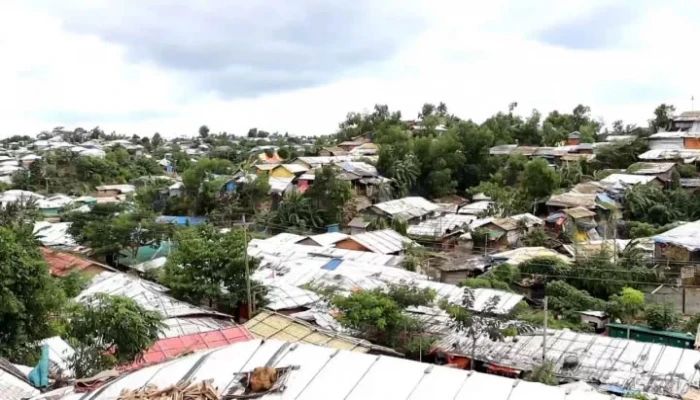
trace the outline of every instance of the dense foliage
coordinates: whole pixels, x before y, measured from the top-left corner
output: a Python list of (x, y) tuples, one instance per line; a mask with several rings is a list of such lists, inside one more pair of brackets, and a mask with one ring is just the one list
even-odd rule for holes
[(90, 298), (88, 304), (73, 304), (67, 314), (68, 321), (66, 334), (77, 353), (69, 362), (77, 377), (87, 377), (115, 366), (134, 362), (146, 350), (156, 341), (162, 328), (162, 316), (156, 312), (144, 310), (133, 300), (128, 298), (103, 294), (97, 294)]
[(54, 322), (65, 302), (65, 297), (56, 281), (51, 278), (48, 267), (32, 235), (31, 226), (22, 225), (0, 226), (0, 343), (0, 356), (5, 357), (15, 362), (32, 363), (36, 355), (36, 342), (56, 334)]
[[(163, 283), (171, 289), (174, 296), (194, 304), (206, 303), (210, 306), (222, 307), (230, 310), (247, 303), (247, 278), (257, 267), (260, 261), (251, 258), (246, 262), (244, 233), (243, 229), (234, 229), (229, 232), (223, 233), (210, 225), (205, 224), (185, 229), (178, 232), (176, 238), (178, 245), (176, 251), (170, 255), (161, 278)], [(254, 295), (254, 307), (264, 307), (264, 289), (253, 280), (251, 290)]]

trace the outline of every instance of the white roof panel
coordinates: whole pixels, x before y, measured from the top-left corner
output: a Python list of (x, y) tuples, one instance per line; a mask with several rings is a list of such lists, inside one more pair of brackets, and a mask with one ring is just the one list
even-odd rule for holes
[(696, 251), (700, 250), (700, 221), (694, 221), (696, 222), (687, 223), (658, 235), (653, 238), (656, 243), (663, 243), (683, 247), (690, 251)]
[(464, 214), (477, 215), (487, 210), (492, 203), (491, 201), (479, 201), (472, 203), (468, 204), (460, 208), (458, 212), (460, 214)]
[[(692, 386), (696, 387), (700, 382), (700, 373), (695, 369), (695, 365), (700, 359), (700, 352), (652, 343), (645, 343), (628, 340), (575, 332), (550, 330), (547, 339), (547, 359), (554, 362), (555, 373), (564, 378), (619, 386), (627, 390), (644, 392), (673, 397), (680, 397)], [(542, 351), (542, 334), (532, 334), (518, 337), (517, 341), (509, 339), (499, 342), (493, 342), (484, 336), (478, 339), (476, 350), (476, 359), (493, 364), (525, 371), (529, 371), (540, 363)], [(467, 354), (471, 351), (471, 340), (465, 337), (453, 338), (441, 341), (438, 345), (449, 352)], [(563, 368), (565, 356), (575, 356), (579, 365), (575, 368)]]
[(285, 192), (290, 185), (291, 185), (294, 178), (269, 177), (268, 182), (270, 186), (270, 192), (275, 193), (280, 193)]
[(425, 220), (415, 225), (408, 225), (407, 234), (412, 236), (441, 237), (445, 235), (448, 231), (452, 232), (457, 228), (468, 228), (470, 223), (477, 219), (477, 217), (473, 215), (450, 214), (436, 218)]
[[(89, 286), (74, 299), (80, 302), (89, 302), (92, 296), (99, 293), (122, 296), (132, 299), (145, 309), (161, 313), (165, 318), (184, 317), (194, 315), (225, 316), (220, 313), (177, 300), (166, 294), (168, 289), (155, 283), (122, 273), (104, 272), (93, 278)], [(164, 335), (170, 332), (166, 331)]]
[(413, 242), (408, 238), (391, 229), (383, 229), (385, 230), (371, 231), (350, 236), (350, 239), (360, 244), (374, 253), (387, 254), (397, 253), (403, 251), (405, 245)]
[(350, 237), (350, 235), (345, 234), (341, 232), (329, 232), (327, 233), (310, 236), (311, 239), (323, 247), (332, 247), (338, 242)]
[(0, 398), (4, 400), (21, 400), (39, 394), (39, 391), (33, 387), (28, 383), (1, 369), (0, 370)]
[[(211, 379), (220, 396), (236, 384), (233, 374), (252, 371), (255, 367), (268, 366), (279, 368), (294, 366), (287, 379), (283, 392), (262, 394), (259, 399), (335, 400), (350, 399), (374, 400), (409, 399), (453, 400), (457, 399), (522, 400), (540, 399), (547, 400), (568, 400), (570, 389), (514, 380), (503, 377), (421, 363), (404, 359), (358, 353), (305, 344), (293, 344), (272, 340), (252, 340), (180, 358), (171, 362), (135, 371), (105, 386), (98, 392), (93, 392), (91, 400), (116, 400), (122, 390), (140, 388), (149, 383), (164, 387), (178, 383), (188, 372), (192, 373), (191, 379), (196, 382)], [(610, 397), (599, 393), (588, 391), (574, 391), (577, 400), (602, 400)], [(65, 395), (55, 400), (66, 400), (76, 398)]]
[(440, 206), (421, 197), (415, 196), (413, 197), (408, 197), (375, 204), (373, 207), (386, 214), (406, 220), (422, 217), (437, 211), (440, 209)]

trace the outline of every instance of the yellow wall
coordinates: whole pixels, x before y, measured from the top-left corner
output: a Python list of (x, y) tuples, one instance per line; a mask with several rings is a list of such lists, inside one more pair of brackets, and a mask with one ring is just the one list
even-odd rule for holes
[(290, 178), (296, 176), (285, 168), (280, 166), (271, 170), (269, 176), (273, 177), (282, 178)]

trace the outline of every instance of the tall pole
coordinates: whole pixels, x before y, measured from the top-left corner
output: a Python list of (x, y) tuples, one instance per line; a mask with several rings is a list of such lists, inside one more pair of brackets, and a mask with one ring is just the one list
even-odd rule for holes
[(543, 334), (543, 343), (542, 347), (543, 351), (542, 357), (543, 361), (543, 365), (546, 361), (546, 346), (547, 332), (548, 304), (548, 299), (546, 295), (545, 294), (544, 301), (544, 318), (543, 325), (544, 329)]
[(252, 305), (251, 286), (248, 255), (247, 247), (248, 249), (247, 236), (247, 226), (245, 218), (245, 213), (242, 217), (244, 240), (244, 259), (246, 282), (247, 308), (248, 314), (248, 319), (252, 319)]

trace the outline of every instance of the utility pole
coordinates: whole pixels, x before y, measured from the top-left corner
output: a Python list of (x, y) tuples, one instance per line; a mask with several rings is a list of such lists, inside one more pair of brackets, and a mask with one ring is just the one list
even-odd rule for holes
[(252, 319), (252, 305), (251, 286), (249, 266), (248, 253), (247, 249), (248, 245), (247, 240), (247, 226), (245, 218), (245, 213), (242, 216), (243, 229), (244, 237), (244, 259), (246, 282), (247, 308), (248, 314), (248, 319)]
[(548, 308), (548, 299), (546, 295), (545, 294), (544, 301), (544, 314), (543, 329), (544, 327), (543, 334), (543, 340), (542, 344), (543, 352), (542, 356), (543, 364), (543, 366), (546, 361), (546, 350), (547, 346), (546, 344), (547, 334), (547, 330)]

